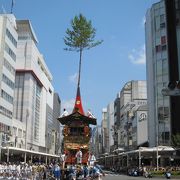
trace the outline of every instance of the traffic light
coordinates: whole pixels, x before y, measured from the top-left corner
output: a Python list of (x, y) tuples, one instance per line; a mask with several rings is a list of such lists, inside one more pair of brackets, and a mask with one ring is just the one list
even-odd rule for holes
[(161, 92), (163, 96), (180, 96), (180, 81), (173, 81), (169, 82), (167, 87), (163, 88)]

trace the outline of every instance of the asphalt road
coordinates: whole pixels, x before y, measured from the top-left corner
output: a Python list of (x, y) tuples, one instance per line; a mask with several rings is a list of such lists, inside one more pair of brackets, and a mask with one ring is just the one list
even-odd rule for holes
[[(139, 176), (141, 177), (134, 177), (125, 175), (121, 175), (113, 173), (106, 173), (106, 176), (102, 178), (104, 179), (102, 180), (143, 180), (147, 179), (146, 180), (150, 178), (146, 178)], [(163, 176), (161, 177), (153, 177), (152, 180), (158, 180), (167, 179)], [(175, 180), (176, 179), (177, 180), (177, 178), (175, 178), (171, 177), (171, 180)]]

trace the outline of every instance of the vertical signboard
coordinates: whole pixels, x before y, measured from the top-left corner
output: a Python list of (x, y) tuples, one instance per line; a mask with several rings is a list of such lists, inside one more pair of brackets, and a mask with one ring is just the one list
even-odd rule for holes
[(137, 144), (138, 146), (143, 144), (144, 143), (148, 141), (148, 134), (147, 130), (148, 132), (147, 125), (147, 111), (137, 111)]

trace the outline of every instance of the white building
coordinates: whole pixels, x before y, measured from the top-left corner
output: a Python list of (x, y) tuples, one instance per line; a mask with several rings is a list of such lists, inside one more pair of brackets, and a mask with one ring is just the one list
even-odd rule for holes
[(61, 154), (62, 144), (62, 131), (59, 121), (57, 121), (57, 119), (60, 115), (61, 103), (60, 97), (59, 97), (58, 93), (54, 93), (53, 108), (53, 123), (51, 120), (51, 123), (49, 123), (52, 130), (55, 130), (53, 131), (55, 136), (54, 138), (55, 140), (54, 139), (55, 154)]
[(101, 157), (99, 156), (103, 153), (102, 148), (102, 140), (103, 142), (102, 138), (103, 134), (102, 136), (102, 127), (99, 125), (98, 125), (92, 129), (92, 133), (90, 145), (90, 152), (94, 154), (96, 158)]
[(107, 123), (108, 139), (108, 144), (107, 151), (108, 149), (107, 153), (108, 153), (112, 150), (115, 150), (113, 149), (114, 141), (113, 137), (114, 133), (114, 127), (113, 129), (114, 125), (114, 102), (112, 102), (108, 104), (107, 109)]
[(173, 82), (179, 80), (180, 76), (179, 66), (180, 58), (180, 4), (179, 0), (161, 0), (160, 2), (153, 4), (151, 8), (147, 11), (146, 16), (146, 21), (145, 25), (146, 31), (146, 48), (147, 82), (147, 86), (149, 119), (148, 123), (149, 131), (149, 141), (151, 147), (158, 145), (171, 145), (173, 135), (180, 133), (180, 120), (179, 122), (180, 114), (179, 107), (180, 101), (180, 97), (163, 96), (162, 89), (166, 87), (170, 81)]
[(12, 15), (0, 15), (0, 92), (0, 141), (0, 145), (6, 143), (6, 142), (11, 140), (10, 138), (11, 132), (11, 128), (13, 121), (13, 106), (14, 98), (15, 78), (15, 69), (17, 58), (16, 56), (17, 52), (17, 47), (18, 35), (16, 30), (16, 26), (15, 17)]
[(53, 125), (53, 105), (54, 89), (52, 85), (52, 76), (46, 64), (42, 54), (38, 51), (37, 45), (38, 41), (29, 20), (16, 20), (13, 14), (1, 14), (0, 17), (0, 69), (0, 89), (1, 93), (0, 100), (0, 141), (5, 141), (0, 144), (6, 146), (5, 142), (10, 144), (7, 144), (19, 148), (24, 148), (28, 150), (32, 150), (54, 154), (56, 142), (53, 142), (53, 139), (57, 134), (56, 130)]
[(102, 138), (102, 152), (104, 153), (108, 152), (109, 137), (108, 136), (108, 127), (107, 112), (107, 108), (103, 108), (102, 111), (102, 120), (101, 124)]
[(132, 117), (132, 133), (131, 131), (132, 137), (132, 145), (133, 149), (136, 149), (141, 146), (147, 147), (148, 145), (148, 127), (147, 110), (147, 105), (141, 105), (139, 106), (135, 106), (130, 113), (131, 113)]
[(133, 117), (132, 110), (135, 108), (139, 107), (139, 106), (147, 104), (147, 96), (146, 81), (130, 81), (126, 83), (122, 89), (120, 95), (120, 124), (118, 132), (118, 147), (124, 148), (128, 150), (133, 148), (132, 139), (132, 121)]
[[(17, 52), (16, 73), (15, 90), (14, 113), (14, 117), (16, 121), (21, 122), (26, 124), (26, 128), (24, 129), (27, 133), (26, 137), (27, 139), (27, 149), (34, 149), (38, 151), (42, 151), (47, 152), (47, 148), (50, 149), (48, 142), (49, 136), (51, 136), (51, 132), (47, 129), (47, 125), (49, 121), (53, 121), (53, 99), (54, 89), (51, 84), (52, 76), (47, 67), (44, 60), (43, 55), (39, 51), (37, 47), (37, 43), (38, 41), (29, 20), (17, 20), (17, 25), (18, 41)], [(16, 131), (16, 127), (14, 127), (14, 130), (19, 137), (20, 133)]]

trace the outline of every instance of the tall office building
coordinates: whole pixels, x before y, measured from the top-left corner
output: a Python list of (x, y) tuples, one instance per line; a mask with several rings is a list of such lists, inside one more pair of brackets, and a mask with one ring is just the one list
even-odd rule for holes
[(117, 96), (114, 102), (114, 120), (113, 133), (114, 145), (114, 149), (117, 149), (118, 147), (118, 141), (119, 143), (118, 137), (118, 133), (119, 135), (118, 131), (120, 127), (120, 91), (117, 95)]
[(14, 118), (17, 120), (26, 124), (25, 132), (26, 132), (25, 144), (27, 149), (32, 149), (43, 152), (48, 152), (51, 148), (49, 142), (52, 136), (52, 131), (53, 127), (49, 127), (49, 122), (53, 122), (53, 101), (54, 89), (51, 83), (53, 77), (47, 67), (42, 54), (38, 51), (37, 45), (38, 41), (33, 29), (29, 20), (16, 20), (18, 37), (17, 53), (16, 72), (14, 104)]
[(179, 122), (180, 114), (179, 108), (180, 106), (180, 97), (173, 97), (163, 96), (161, 92), (162, 88), (167, 86), (168, 82), (173, 81), (177, 81), (180, 77), (180, 73), (179, 69), (180, 65), (180, 0), (161, 0), (161, 1), (152, 5), (151, 9), (148, 10), (146, 16), (146, 22), (145, 26), (146, 32), (145, 34), (146, 38), (146, 44), (147, 78), (148, 107), (148, 116), (149, 122), (148, 126), (149, 130), (149, 140), (150, 146), (163, 145), (170, 145), (171, 141), (172, 135), (180, 133), (180, 120)]
[(130, 81), (125, 84), (120, 93), (120, 123), (118, 131), (118, 147), (124, 148), (128, 150), (131, 149), (132, 149), (132, 118), (130, 115), (132, 108), (141, 106), (147, 104), (147, 92), (146, 81), (141, 81), (135, 80), (137, 81), (132, 80), (134, 81)]
[(107, 149), (108, 151), (107, 150), (108, 153), (113, 151), (114, 149), (114, 138), (113, 140), (114, 131), (113, 126), (114, 128), (114, 102), (112, 102), (108, 104), (107, 109), (107, 124), (108, 142), (107, 146), (108, 145)]
[(97, 126), (93, 128), (92, 132), (91, 151), (95, 156), (97, 158), (99, 157), (104, 153), (103, 148), (103, 140), (102, 127), (99, 125), (97, 125)]
[(39, 51), (37, 47), (38, 41), (33, 29), (29, 20), (17, 20), (13, 14), (1, 14), (0, 19), (0, 84), (0, 146), (12, 146), (16, 148), (21, 148), (54, 154), (55, 152), (55, 147), (56, 143), (48, 143), (57, 135), (53, 122), (53, 116), (55, 112), (53, 112), (53, 107), (54, 89), (52, 85), (52, 76), (44, 60), (43, 56)]
[(55, 154), (59, 154), (61, 153), (62, 137), (62, 131), (59, 121), (56, 119), (60, 116), (61, 102), (60, 98), (58, 94), (58, 93), (54, 93), (53, 108), (53, 122), (52, 122), (54, 126), (53, 129), (54, 131), (55, 129), (55, 135), (54, 139), (56, 140), (54, 140), (55, 146)]
[(102, 136), (102, 152), (104, 153), (108, 152), (109, 137), (108, 136), (108, 125), (107, 112), (107, 108), (103, 108), (102, 111), (102, 120), (101, 124)]
[(4, 144), (6, 142), (10, 140), (11, 131), (11, 127), (13, 122), (13, 107), (14, 99), (15, 79), (15, 69), (17, 58), (16, 56), (17, 48), (18, 35), (16, 31), (16, 24), (15, 17), (12, 15), (1, 15), (0, 18), (0, 146)]

